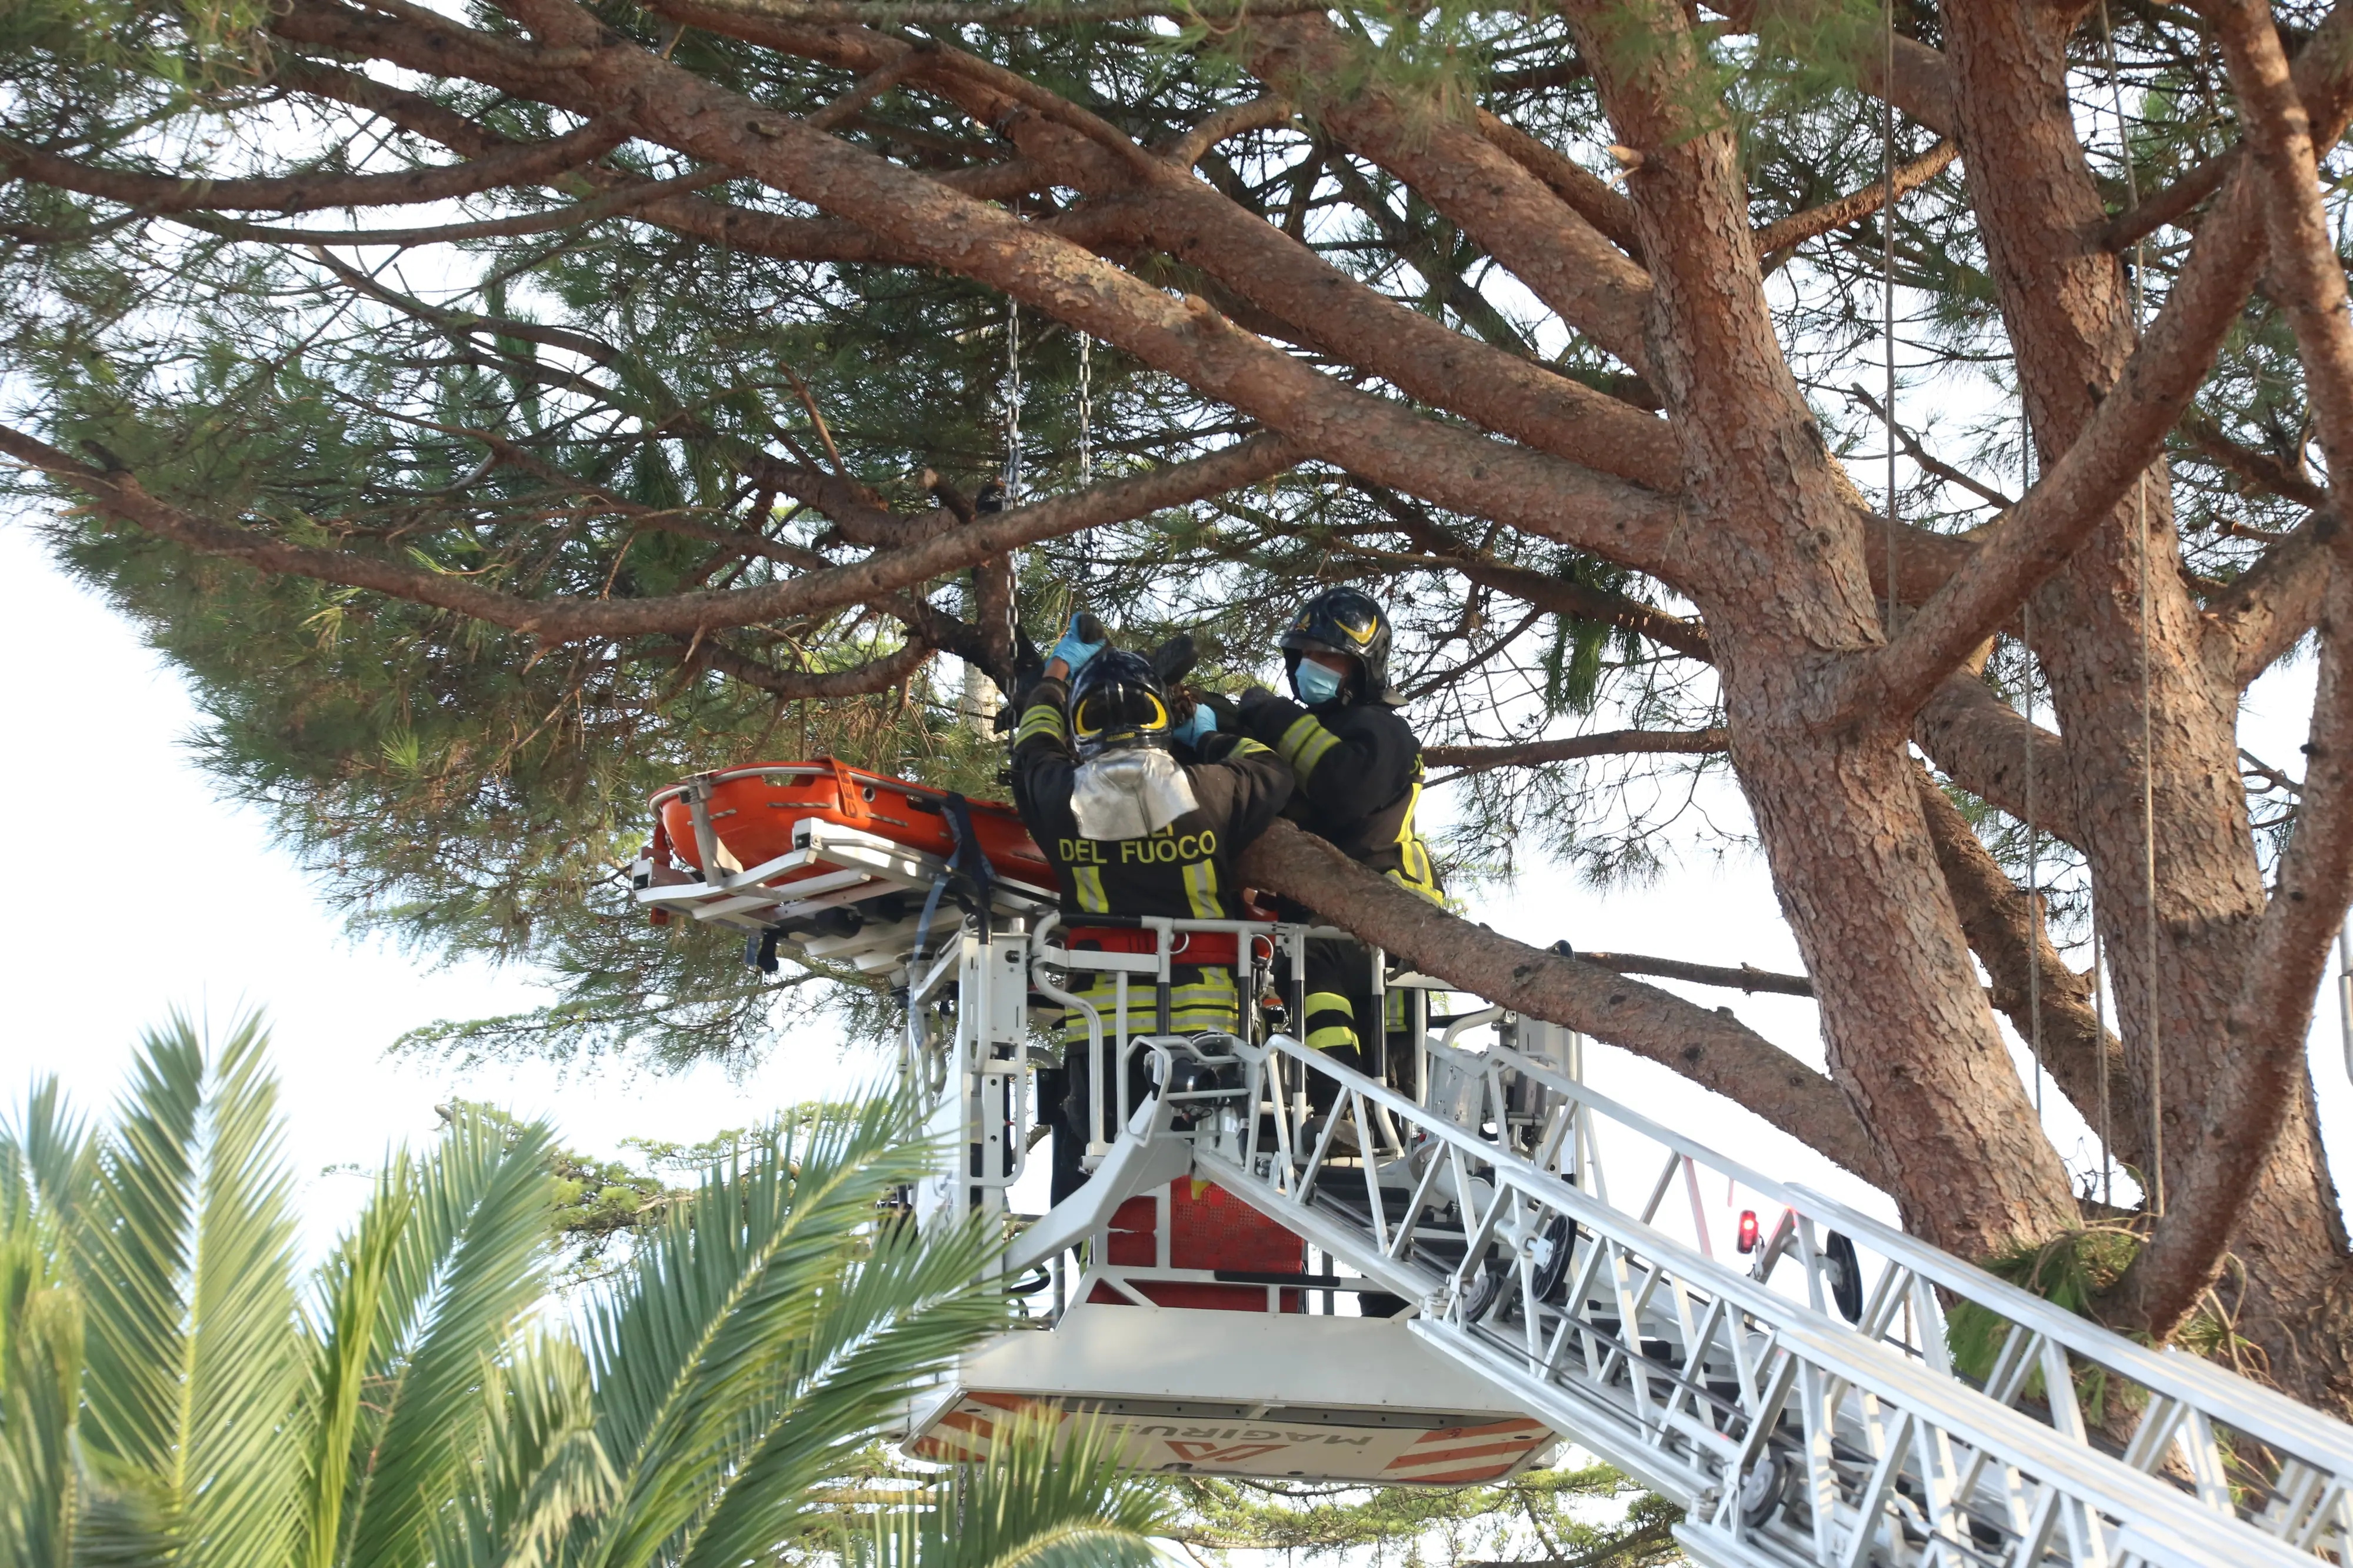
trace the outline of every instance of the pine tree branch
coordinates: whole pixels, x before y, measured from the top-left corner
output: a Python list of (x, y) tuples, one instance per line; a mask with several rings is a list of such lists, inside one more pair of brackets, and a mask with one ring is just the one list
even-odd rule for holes
[(935, 650), (920, 640), (910, 641), (903, 648), (855, 667), (836, 670), (781, 670), (722, 646), (714, 637), (674, 645), (673, 653), (686, 670), (710, 668), (735, 680), (788, 700), (828, 700), (884, 691), (896, 687), (935, 657)]
[(454, 199), (509, 185), (543, 184), (600, 158), (629, 139), (628, 124), (617, 116), (603, 116), (544, 144), (508, 144), (454, 166), (356, 174), (312, 174), (275, 178), (226, 179), (164, 175), (93, 166), (0, 139), (0, 174), (129, 205), (147, 214), (262, 210), (301, 212), (319, 209), (421, 204)]
[(1751, 993), (1760, 992), (1811, 998), (1816, 990), (1810, 977), (1767, 972), (1744, 963), (1736, 967), (1702, 964), (1677, 960), (1632, 954), (1579, 951), (1577, 957), (1620, 973), (1640, 974)]
[[(1427, 746), (1421, 752), (1426, 766), (1457, 769), (1448, 779), (1508, 767), (1535, 766), (1598, 756), (1641, 754), (1707, 754), (1723, 752), (1728, 743), (1727, 732), (1719, 727), (1689, 731), (1623, 730), (1546, 741), (1499, 746)], [(1449, 782), (1442, 777), (1432, 784)]]
[[(1986, 967), (1992, 1004), (2009, 1017), (2020, 1038), (2032, 1043), (2039, 1032), (2042, 1062), (2071, 1102), (2095, 1124), (2103, 1055), (2114, 1103), (2140, 1104), (2122, 1042), (2106, 1030), (2093, 1008), (2092, 978), (2067, 966), (2047, 937), (2047, 924), (2031, 916), (2027, 894), (2004, 871), (1942, 788), (1923, 770), (1918, 793), (1938, 861), (1971, 948)], [(2147, 1119), (2126, 1114), (2104, 1130), (2116, 1158), (2141, 1167), (2147, 1154)]]
[(1328, 21), (1303, 16), (1250, 29), (1251, 69), (1279, 90), (1318, 103), (1318, 119), (1350, 147), (1404, 181), (1570, 324), (1647, 378), (1651, 369), (1644, 331), (1651, 286), (1646, 274), (1567, 201), (1477, 128), (1406, 112), (1375, 87), (1341, 98), (1314, 91), (1316, 84), (1349, 79), (1352, 46)]
[(98, 510), (200, 553), (238, 560), (265, 572), (375, 590), (556, 642), (620, 637), (707, 632), (866, 603), (1046, 539), (1130, 519), (1262, 480), (1294, 466), (1299, 448), (1278, 437), (1255, 437), (1210, 456), (1001, 513), (973, 528), (955, 530), (906, 549), (754, 588), (620, 599), (567, 595), (538, 601), (477, 585), (467, 578), (427, 571), (355, 552), (288, 543), (257, 528), (197, 516), (151, 495), (128, 471), (83, 463), (23, 432), (0, 426), (0, 451), (84, 494)]
[[(2063, 783), (2074, 775), (2063, 737), (2032, 722), (1988, 688), (1976, 670), (1965, 668), (1947, 678), (1915, 716), (1910, 733), (1922, 751), (1961, 786), (2010, 816), (2079, 848), (2084, 837)], [(2046, 786), (2036, 792), (2031, 813), (2027, 809), (2026, 772), (2031, 767)]]
[(2162, 454), (2164, 439), (2185, 409), (2238, 310), (2251, 279), (2237, 267), (2235, 237), (2214, 241), (2220, 261), (2200, 267), (2199, 258), (2222, 226), (2210, 226), (2201, 235), (2165, 304), (2078, 437), (2003, 520), (1980, 531), (1974, 552), (1883, 648), (1852, 658), (1815, 703), (1819, 722), (1832, 725), (1868, 721), (1905, 722), (1972, 649), (1997, 632), (2031, 592), (2067, 563)]
[[(1588, 469), (1454, 428), (1343, 384), (1236, 327), (1200, 300), (1177, 300), (1014, 216), (786, 119), (641, 49), (597, 49), (594, 71), (524, 76), (487, 55), (454, 61), (468, 76), (565, 106), (628, 100), (643, 137), (712, 163), (735, 168), (902, 247), (913, 258), (997, 288), (1298, 438), (1306, 448), (1348, 468), (1450, 507), (1609, 553), (1651, 572), (1672, 574), (1678, 505)], [(413, 68), (447, 72), (453, 65), (415, 33), (314, 0), (298, 0), (275, 27), (305, 43), (352, 49)], [(555, 15), (583, 15), (563, 4)]]
[(2208, 605), (2209, 618), (2203, 629), (2204, 654), (2219, 682), (2227, 680), (2232, 689), (2243, 690), (2307, 635), (2316, 622), (2331, 574), (2337, 569), (2337, 558), (2328, 535), (2342, 525), (2330, 513), (2316, 513), (2263, 555)]
[[(1824, 205), (1780, 218), (1755, 231), (1755, 244), (1759, 255), (1768, 257), (1879, 212), (1885, 204), (1887, 183), (1880, 180)], [(1948, 139), (1940, 141), (1929, 153), (1895, 169), (1893, 184), (1899, 197), (1923, 186), (1951, 164), (1958, 153), (1957, 143)]]

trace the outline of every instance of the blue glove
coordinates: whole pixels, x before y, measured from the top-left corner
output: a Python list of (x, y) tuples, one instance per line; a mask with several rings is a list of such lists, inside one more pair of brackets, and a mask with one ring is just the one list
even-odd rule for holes
[(1072, 613), (1068, 628), (1049, 654), (1049, 662), (1058, 659), (1063, 661), (1071, 674), (1075, 675), (1080, 668), (1106, 646), (1106, 639), (1101, 637), (1093, 641), (1083, 640), (1080, 634), (1081, 613)]
[(1207, 735), (1217, 731), (1218, 725), (1216, 712), (1206, 704), (1197, 701), (1191, 716), (1182, 724), (1172, 731), (1173, 739), (1191, 746), (1198, 746)]

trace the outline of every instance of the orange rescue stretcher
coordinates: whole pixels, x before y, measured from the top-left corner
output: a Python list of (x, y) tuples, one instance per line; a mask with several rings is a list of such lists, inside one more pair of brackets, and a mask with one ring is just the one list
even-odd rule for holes
[(653, 839), (633, 870), (637, 897), (658, 924), (681, 914), (753, 932), (765, 967), (781, 940), (818, 957), (879, 961), (892, 945), (885, 933), (917, 925), (916, 907), (936, 907), (944, 889), (1005, 912), (1043, 911), (1056, 901), (1051, 869), (1012, 807), (820, 759), (748, 763), (692, 776), (655, 793), (649, 803), (655, 818)]

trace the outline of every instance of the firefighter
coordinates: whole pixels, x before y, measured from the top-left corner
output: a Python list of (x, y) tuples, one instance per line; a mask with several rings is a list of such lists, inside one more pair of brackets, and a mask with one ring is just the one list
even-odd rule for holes
[[(1422, 897), (1441, 900), (1440, 879), (1415, 823), (1423, 778), (1419, 738), (1397, 709), (1402, 703), (1388, 681), (1391, 624), (1377, 602), (1357, 588), (1342, 586), (1323, 591), (1307, 601), (1280, 641), (1294, 700), (1254, 686), (1237, 701), (1239, 729), (1276, 751), (1298, 781), (1285, 814), (1363, 864)], [(1358, 1069), (1388, 1074), (1410, 1093), (1411, 1052), (1401, 1049), (1371, 1060), (1373, 987), (1370, 949), (1354, 940), (1323, 939), (1306, 944), (1303, 1016), (1294, 1024), (1303, 1043)], [(1280, 900), (1282, 919), (1332, 923), (1292, 900)], [(1390, 993), (1384, 1033), (1404, 1028), (1403, 993)], [(1323, 1079), (1317, 1099), (1336, 1094), (1336, 1084)]]
[[(1071, 945), (1113, 951), (1153, 950), (1150, 932), (1086, 925), (1088, 914), (1236, 920), (1246, 918), (1234, 859), (1280, 813), (1292, 792), (1292, 773), (1269, 747), (1241, 735), (1219, 732), (1206, 705), (1175, 713), (1149, 659), (1110, 647), (1089, 617), (1075, 616), (1022, 709), (1014, 741), (1012, 776), (1016, 805), (1055, 871)], [(1148, 983), (1130, 988), (1130, 1034), (1240, 1032), (1242, 999), (1235, 983), (1233, 942), (1196, 937), (1187, 944), (1208, 963), (1174, 965), (1165, 998)], [(1079, 1163), (1092, 1110), (1088, 1079), (1101, 1065), (1087, 1061), (1085, 1016), (1074, 1010), (1063, 1022), (1062, 1115), (1057, 1119), (1053, 1200), (1058, 1202), (1082, 1181)], [(1083, 972), (1089, 983), (1072, 993), (1095, 1005), (1108, 1030), (1115, 1016), (1115, 977), (1103, 972)], [(1107, 1134), (1125, 1114), (1106, 1094)], [(1131, 1061), (1131, 1098), (1139, 1099), (1140, 1068)]]

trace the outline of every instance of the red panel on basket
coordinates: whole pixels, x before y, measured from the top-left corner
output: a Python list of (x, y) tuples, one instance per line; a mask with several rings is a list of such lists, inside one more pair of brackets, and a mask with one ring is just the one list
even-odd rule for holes
[(1262, 1272), (1302, 1272), (1305, 1262), (1305, 1242), (1300, 1237), (1214, 1184), (1202, 1184), (1196, 1198), (1192, 1181), (1181, 1178), (1175, 1184), (1172, 1263), (1177, 1268), (1241, 1269)]
[[(1197, 1197), (1190, 1178), (1180, 1178), (1171, 1184), (1171, 1265), (1179, 1268), (1298, 1274), (1304, 1271), (1305, 1242), (1217, 1186), (1203, 1184)], [(1111, 1221), (1107, 1262), (1114, 1268), (1149, 1268), (1157, 1264), (1157, 1199), (1156, 1194), (1127, 1199)], [(1134, 1281), (1134, 1289), (1162, 1306), (1211, 1310), (1265, 1310), (1265, 1287), (1174, 1281)], [(1126, 1297), (1100, 1283), (1089, 1298), (1093, 1302), (1128, 1305)], [(1282, 1290), (1282, 1311), (1304, 1311), (1303, 1292)]]

